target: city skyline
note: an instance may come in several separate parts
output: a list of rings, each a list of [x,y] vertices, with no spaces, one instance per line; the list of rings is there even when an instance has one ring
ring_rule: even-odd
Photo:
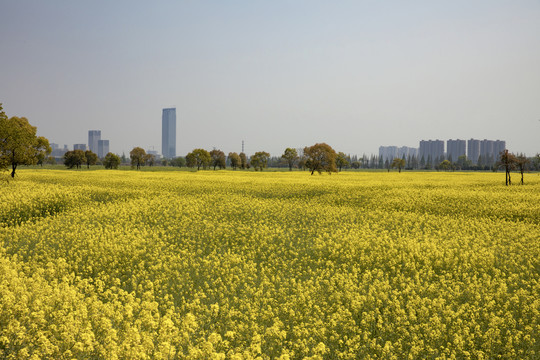
[[[534,1],[512,2],[503,1],[434,3],[429,1],[399,2],[339,2],[312,1],[257,3],[238,1],[231,4],[190,2],[119,2],[67,3],[60,1],[22,0],[3,4],[0,20],[0,40],[6,56],[0,69],[0,101],[9,116],[26,116],[42,136],[62,145],[87,142],[81,128],[97,128],[108,134],[111,152],[128,154],[133,147],[161,149],[160,111],[174,104],[183,123],[176,140],[176,155],[184,155],[195,148],[219,148],[227,153],[241,151],[241,141],[246,140],[246,154],[263,150],[277,156],[287,147],[303,147],[324,141],[339,151],[352,154],[376,154],[381,143],[416,146],[419,139],[505,139],[509,150],[531,156],[540,151],[540,105],[537,99],[540,92],[540,21],[540,3]]]

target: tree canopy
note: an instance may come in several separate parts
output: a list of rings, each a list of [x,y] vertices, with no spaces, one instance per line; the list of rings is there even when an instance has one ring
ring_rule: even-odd
[[[337,155],[336,160],[336,165],[338,168],[340,172],[344,166],[345,167],[349,166],[349,160],[348,156],[344,153],[343,152],[339,152]]]
[[[246,169],[248,166],[247,157],[245,153],[243,152],[242,151],[239,155],[240,159],[240,166],[242,169]]]
[[[97,154],[96,154],[90,150],[86,150],[85,152],[86,164],[88,169],[90,166],[91,165],[95,165],[97,162],[98,158]]]
[[[110,153],[107,153],[103,161],[103,165],[104,165],[106,169],[117,169],[119,166],[121,162],[121,158],[117,155],[113,153],[109,152]]]
[[[450,170],[452,168],[452,164],[450,160],[443,160],[439,165],[439,169],[446,171]]]
[[[69,151],[64,154],[64,165],[70,169],[74,167],[78,169],[87,161],[85,156],[85,152],[82,150],[76,149],[78,150],[75,150]]]
[[[156,159],[154,154],[145,154],[144,159],[145,163],[149,166],[154,166],[155,164]]]
[[[250,160],[251,166],[253,166],[256,171],[258,170],[262,171],[263,169],[267,167],[268,159],[270,158],[270,154],[266,152],[262,151],[258,152],[257,152],[253,155],[252,155]]]
[[[230,152],[228,155],[229,163],[230,161],[230,166],[235,170],[239,167],[241,166],[241,159],[239,155],[235,152]]]
[[[12,169],[11,176],[14,177],[18,166],[36,164],[40,157],[45,158],[51,151],[48,140],[43,137],[36,137],[37,128],[31,125],[25,117],[14,117],[8,118],[4,112],[0,103],[0,168],[6,169],[10,165]]]
[[[312,176],[316,170],[319,174],[325,171],[329,173],[333,172],[337,172],[336,163],[336,159],[337,155],[334,149],[329,145],[325,143],[318,143],[312,146],[304,148],[304,154],[306,157],[306,166],[311,172]]]
[[[392,168],[398,168],[398,172],[400,173],[402,168],[405,166],[405,160],[401,158],[394,158],[391,165]]]
[[[191,152],[187,154],[186,158],[187,166],[190,167],[197,167],[197,170],[200,170],[201,167],[205,168],[208,167],[212,160],[212,159],[209,152],[204,149],[195,149]]]
[[[227,168],[226,167],[226,157],[223,151],[217,149],[213,149],[209,154],[210,154],[211,160],[211,164],[213,167],[215,171],[217,166],[221,169]]]
[[[42,165],[43,165],[44,162],[49,161],[50,163],[51,159],[50,160],[49,155],[52,151],[52,149],[47,138],[40,136],[38,137],[37,138],[37,145],[36,149],[37,151],[36,156],[37,164]]]
[[[180,156],[181,157],[177,157],[170,160],[169,163],[171,166],[182,167],[186,166],[186,160],[185,158]]]
[[[286,148],[282,156],[281,157],[286,160],[289,167],[289,170],[292,171],[293,166],[295,163],[299,158],[298,154],[296,149],[292,148]]]
[[[139,147],[134,147],[130,152],[131,166],[137,168],[137,170],[146,163],[147,159],[146,152],[145,150]]]

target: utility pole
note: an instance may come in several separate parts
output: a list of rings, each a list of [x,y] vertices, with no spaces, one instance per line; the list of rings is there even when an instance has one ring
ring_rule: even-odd
[[[244,140],[242,140],[242,153],[244,153]]]

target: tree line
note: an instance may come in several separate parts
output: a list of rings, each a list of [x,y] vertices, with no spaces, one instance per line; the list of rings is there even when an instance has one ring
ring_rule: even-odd
[[[262,171],[270,165],[274,160],[267,151],[258,151],[249,157],[244,153],[231,152],[226,156],[224,152],[218,149],[214,149],[210,151],[204,149],[198,148],[187,154],[185,158],[186,167],[201,169],[224,169],[228,166],[234,170],[241,169],[249,169],[253,168],[256,171]],[[344,153],[338,153],[329,145],[325,143],[318,143],[303,149],[299,155],[298,149],[286,148],[281,158],[282,163],[286,163],[291,171],[295,167],[311,171],[311,175],[315,172],[321,173],[326,172],[330,173],[336,172],[343,167],[342,161]]]
[[[269,153],[264,151],[255,152],[249,159],[245,153],[230,152],[226,157],[224,152],[215,148],[210,151],[198,148],[187,154],[185,158],[179,157],[169,160],[164,158],[160,164],[201,169],[226,169],[228,165],[234,170],[252,168],[256,171],[262,171],[270,165],[277,167],[287,166],[291,172],[295,168],[310,171],[312,175],[316,172],[320,173],[325,172],[331,173],[341,171],[348,168],[358,169],[362,168],[375,169],[380,168],[381,162],[388,171],[394,167],[401,173],[402,169],[415,169],[410,167],[412,161],[410,156],[406,161],[405,156],[383,161],[379,159],[379,167],[372,165],[378,161],[376,156],[371,157],[372,167],[368,166],[370,162],[365,156],[360,159],[353,157],[342,152],[337,152],[329,145],[325,143],[319,143],[302,149],[286,148],[280,158],[271,157]],[[499,154],[497,161],[491,168],[494,172],[501,168],[505,169],[507,186],[511,184],[511,170],[519,170],[521,177],[521,184],[523,184],[524,172],[531,170],[540,170],[540,153],[533,158],[528,158],[523,154],[515,155],[506,150]],[[434,169],[446,171],[465,170],[469,169],[470,161],[464,156],[460,156],[455,164],[448,159],[443,159]],[[138,169],[145,164],[154,165],[154,160],[152,156],[148,156],[142,148],[136,147],[130,153],[132,167]]]
[[[200,148],[195,149],[185,156],[172,159],[161,159],[159,165],[185,167],[201,169],[224,169],[228,167],[234,169],[253,169],[257,172],[269,167],[308,170],[312,174],[326,172],[330,173],[350,169],[387,169],[396,168],[400,172],[404,169],[408,170],[431,169],[447,171],[462,170],[496,170],[504,168],[506,176],[506,184],[511,185],[511,171],[520,171],[522,185],[524,173],[531,170],[540,170],[540,153],[530,159],[523,154],[512,154],[506,150],[500,154],[496,160],[479,158],[476,166],[464,154],[455,161],[443,157],[436,159],[412,156],[390,159],[385,159],[375,155],[358,157],[335,151],[331,146],[325,143],[319,143],[300,149],[286,148],[281,156],[270,156],[269,152],[259,151],[249,157],[244,153],[231,152],[227,155],[219,149],[207,150]],[[37,130],[25,117],[7,117],[0,102],[0,170],[11,168],[11,177],[15,177],[16,169],[21,165],[53,163],[54,159],[49,156],[52,150],[46,137],[36,136]],[[100,160],[96,154],[89,150],[73,150],[65,153],[63,159],[64,164],[68,169],[96,165]],[[145,165],[152,166],[158,164],[158,159],[152,154],[147,154],[142,147],[135,147],[130,151],[129,158],[132,167],[138,169]],[[117,169],[121,163],[127,163],[127,158],[110,152],[100,161],[106,169]]]

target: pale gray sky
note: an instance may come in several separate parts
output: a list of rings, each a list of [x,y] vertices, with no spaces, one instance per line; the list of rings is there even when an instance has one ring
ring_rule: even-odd
[[[337,150],[352,154],[377,153],[380,145],[417,146],[420,139],[503,139],[512,152],[540,153],[540,1],[313,1],[146,1],[0,0],[0,99],[8,116],[26,116],[49,141],[63,144],[86,143],[88,130],[101,129],[103,138],[111,141],[111,151],[127,154],[134,145],[161,151],[161,110],[167,106],[177,108],[177,154],[184,155],[195,147],[219,148],[226,152],[241,150],[241,141],[245,139],[247,155],[263,150],[279,156],[285,147],[300,147],[326,141]]]

